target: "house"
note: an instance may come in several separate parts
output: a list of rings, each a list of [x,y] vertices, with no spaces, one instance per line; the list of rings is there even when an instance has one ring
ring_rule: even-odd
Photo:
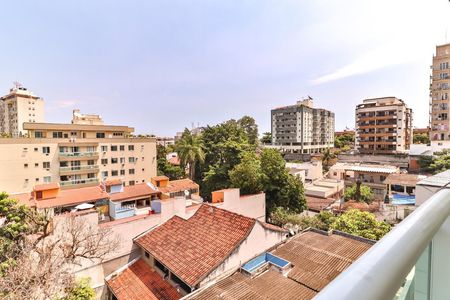
[[[241,196],[239,188],[230,188],[212,192],[212,205],[224,209],[252,218],[256,219],[260,221],[265,222],[266,218],[266,209],[265,194],[261,193],[249,195],[245,195]]]
[[[173,198],[179,196],[185,196],[189,199],[193,198],[198,200],[199,196],[199,185],[193,181],[189,179],[183,179],[170,181],[167,176],[156,176],[151,178],[151,182],[161,193],[161,199]]]
[[[369,186],[372,190],[376,199],[380,200],[385,198],[386,192],[386,186],[384,182],[388,175],[396,173],[400,173],[400,169],[398,167],[390,165],[367,164],[353,163],[337,163],[329,169],[328,177],[334,179],[345,180],[345,186],[349,187],[355,184],[357,180],[361,181],[363,185]]]
[[[415,191],[417,183],[423,179],[424,179],[428,176],[412,174],[390,174],[384,182],[387,187],[387,194],[389,197],[391,203],[395,205],[415,205]]]
[[[299,175],[302,180],[303,183],[307,182],[311,182],[320,178],[322,178],[323,174],[322,161],[320,160],[313,160],[309,162],[297,163],[292,163],[290,162],[286,163],[286,168],[288,168],[291,175]]]
[[[176,288],[179,298],[196,290],[235,271],[240,267],[242,262],[248,260],[285,240],[287,233],[284,229],[208,204],[202,204],[192,217],[186,219],[178,216],[174,216],[164,223],[135,238],[134,242],[140,249],[140,258],[111,274],[105,280],[109,290],[109,299],[145,299],[173,299],[177,298],[173,290],[168,287],[167,283]],[[169,295],[159,295],[160,285]],[[133,269],[139,269],[137,274]]]
[[[308,196],[323,198],[333,198],[338,199],[342,196],[344,189],[345,185],[344,184],[344,180],[332,179],[328,179],[324,178],[315,181],[309,184],[305,184],[305,195]]]
[[[282,300],[299,299],[306,300],[311,299],[372,246],[374,241],[335,231],[330,233],[318,230],[311,229],[294,236],[281,245],[277,246],[275,250],[268,252],[264,252],[242,265],[240,269],[224,279],[216,282],[187,296],[183,299],[199,300],[214,299],[255,299],[259,300],[266,299]]]

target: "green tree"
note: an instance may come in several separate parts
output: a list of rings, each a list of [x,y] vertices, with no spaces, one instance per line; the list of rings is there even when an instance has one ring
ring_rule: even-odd
[[[306,201],[304,195],[304,191],[302,182],[298,178],[291,176],[286,168],[284,159],[278,151],[274,149],[263,149],[261,156],[261,167],[263,175],[263,180],[264,190],[266,194],[266,206],[269,213],[274,209],[279,206],[289,209],[291,212],[296,213],[303,211],[306,206]]]
[[[93,300],[95,297],[95,292],[93,288],[91,287],[91,283],[90,278],[82,278],[77,281],[71,286],[66,289],[66,295],[59,300]]]
[[[261,143],[266,144],[271,144],[272,142],[272,136],[271,132],[264,132],[262,137],[261,139]]]
[[[243,116],[242,118],[237,121],[239,127],[242,128],[247,136],[248,143],[252,145],[257,146],[258,144],[258,127],[255,121],[252,117],[247,116]]]
[[[413,143],[416,144],[426,144],[430,143],[429,136],[427,133],[417,133],[413,135]]]
[[[197,162],[201,163],[204,162],[205,156],[202,146],[202,140],[197,136],[192,135],[188,129],[185,129],[180,140],[177,143],[175,149],[178,154],[180,158],[181,164],[182,167],[189,166],[189,176],[191,179],[195,179],[195,174],[196,166]]]
[[[336,218],[333,213],[329,212],[322,212],[314,216],[301,216],[290,211],[282,207],[276,207],[272,212],[269,219],[271,223],[283,227],[288,228],[292,226],[298,226],[300,230],[304,230],[308,228],[316,228],[321,230],[328,231],[331,225]]]
[[[335,138],[334,145],[336,148],[342,148],[347,147],[348,150],[354,146],[354,138],[355,138],[354,134],[350,133],[347,133],[340,136],[336,136]]]
[[[355,184],[354,185],[350,187],[345,189],[344,195],[344,199],[345,201],[354,200],[357,202],[363,202],[368,203],[368,204],[372,202],[374,198],[374,195],[370,187],[365,185],[361,185],[359,191],[359,195],[360,193],[359,200],[357,196],[358,192],[358,186],[359,185]]]
[[[325,166],[329,166],[330,165],[330,161],[334,159],[335,158],[335,154],[329,149],[331,148],[326,148],[322,154],[322,162]]]
[[[390,231],[391,227],[388,223],[377,220],[374,214],[353,209],[354,210],[349,210],[334,220],[330,227],[332,229],[342,231],[354,235],[374,240],[380,240],[384,235]]]
[[[262,177],[263,177],[261,167],[260,161],[254,152],[245,152],[242,156],[241,162],[232,169],[229,173],[231,187],[240,188],[241,195],[245,195],[258,193],[263,190]]]
[[[170,149],[161,145],[157,145],[157,174],[159,175],[163,175],[167,176],[171,180],[175,180],[184,178],[186,174],[185,173],[184,169],[179,166],[173,165],[168,162],[166,158],[166,155],[171,152],[174,149]]]
[[[424,172],[429,172],[434,174],[445,171],[449,169],[450,169],[450,150],[448,149],[444,149],[443,151],[439,152],[435,152],[433,156],[421,156],[419,159],[419,164],[421,168]]]

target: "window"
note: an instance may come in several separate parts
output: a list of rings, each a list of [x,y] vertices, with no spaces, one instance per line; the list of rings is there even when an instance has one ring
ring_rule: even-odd
[[[43,132],[41,131],[35,131],[35,138],[43,138],[44,136],[43,137]]]
[[[26,164],[28,163],[24,164],[24,168],[28,168],[28,164]]]
[[[70,131],[70,135],[73,136],[77,136],[77,132],[72,131],[71,133]]]
[[[129,181],[129,185],[132,186],[136,183],[133,181]]]
[[[125,175],[125,170],[120,170],[120,175]]]
[[[97,132],[96,134],[96,138],[105,138],[105,133],[103,132]]]
[[[43,168],[45,169],[49,169],[50,167],[50,162],[43,162]]]
[[[63,137],[63,133],[61,132],[53,132],[53,138],[62,138]]]
[[[117,151],[117,146],[116,145],[112,145],[111,147],[111,151]]]
[[[38,199],[42,199],[43,194],[42,191],[36,191],[36,198]]]
[[[39,163],[35,163],[35,167],[38,167],[39,165]]]
[[[128,159],[129,163],[134,163],[135,162],[135,158],[133,157],[129,157],[129,161]]]
[[[96,178],[95,173],[88,173],[87,176],[89,179],[95,178],[95,176]]]
[[[101,173],[102,179],[105,178],[109,177],[108,176],[108,171],[102,171]]]
[[[35,181],[38,182],[39,182],[39,178],[35,178]]]
[[[146,169],[142,168],[142,172],[146,171],[144,170]]]
[[[129,169],[129,174],[131,175],[135,174],[135,169]]]
[[[108,146],[101,146],[101,151],[103,152],[107,152],[108,150]]]
[[[89,166],[93,166],[95,163],[95,161],[93,160],[88,160],[87,163]]]
[[[118,163],[118,159],[116,158],[111,158],[111,164],[115,164]]]
[[[123,164],[125,163],[125,158],[123,157],[120,158],[120,163]]]
[[[37,152],[38,150],[38,148],[34,148],[34,152]]]
[[[50,152],[50,147],[42,147],[42,152],[45,154],[49,154]]]
[[[51,181],[51,176],[47,176],[43,177],[43,179],[44,183],[50,183]]]
[[[120,145],[120,151],[125,151],[125,146],[124,145]]]
[[[108,164],[108,159],[101,159],[101,164],[105,165]]]
[[[113,136],[123,136],[123,133],[121,132],[113,132]]]
[[[134,151],[134,145],[128,145],[128,150],[130,151]]]
[[[112,170],[111,173],[112,176],[118,176],[118,171],[116,170]]]

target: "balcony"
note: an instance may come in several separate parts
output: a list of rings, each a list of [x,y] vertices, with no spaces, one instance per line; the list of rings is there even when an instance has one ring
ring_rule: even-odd
[[[62,161],[84,160],[87,160],[98,159],[99,155],[98,152],[59,152],[59,160]]]
[[[448,280],[450,273],[450,261],[448,257],[450,242],[450,190],[444,184],[440,189],[436,188],[437,192],[419,207],[410,215],[343,272],[339,275],[313,299],[318,300],[350,300],[363,299],[367,300],[390,299],[402,300],[407,299],[447,299],[450,294],[450,287]]]
[[[99,166],[97,165],[85,165],[81,166],[76,166],[60,167],[59,170],[60,175],[79,174],[94,173],[99,171]]]
[[[61,188],[70,188],[77,187],[90,186],[97,185],[99,182],[98,178],[83,178],[85,179],[80,179],[64,181],[60,181],[60,184]]]

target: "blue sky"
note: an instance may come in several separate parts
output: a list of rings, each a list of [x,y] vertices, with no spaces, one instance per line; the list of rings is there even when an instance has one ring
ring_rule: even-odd
[[[450,3],[446,0],[413,1],[333,0],[307,1],[261,0],[143,1],[13,1],[3,2],[0,7],[0,34],[2,41],[0,60],[0,94],[6,94],[13,81],[18,81],[46,100],[46,121],[51,122],[69,122],[73,108],[80,108],[82,112],[101,114],[106,123],[134,126],[137,132],[171,136],[194,123],[202,125],[213,124],[247,114],[255,118],[262,132],[270,130],[270,108],[291,104],[309,94],[315,99],[315,106],[330,109],[336,113],[336,130],[354,126],[354,106],[367,97],[398,96],[414,109],[414,126],[427,126],[429,69],[436,44],[450,42]]]

